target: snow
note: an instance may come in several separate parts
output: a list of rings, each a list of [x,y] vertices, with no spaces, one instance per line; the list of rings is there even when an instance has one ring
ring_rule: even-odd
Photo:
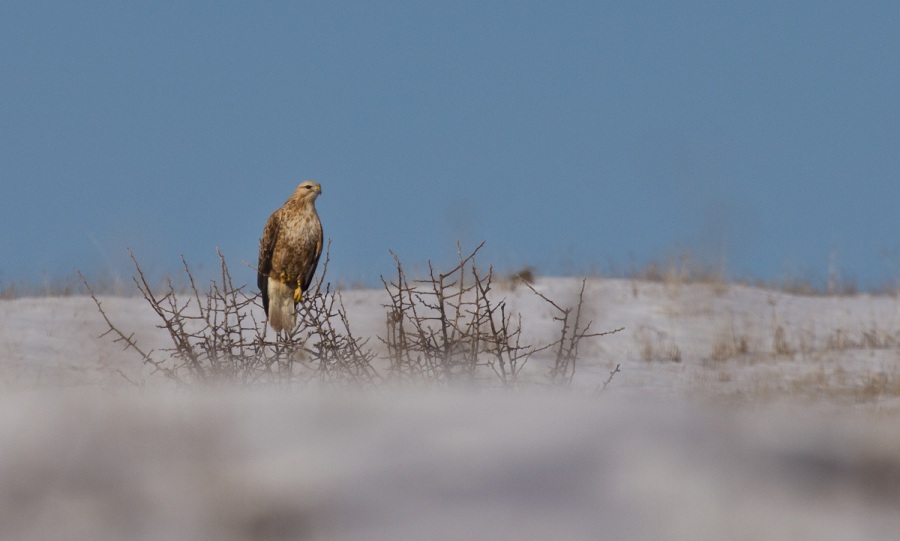
[[[571,390],[545,386],[546,358],[528,361],[525,385],[515,391],[488,386],[443,389],[391,386],[361,391],[320,388],[174,389],[105,336],[103,322],[89,297],[27,298],[0,302],[0,539],[327,539],[331,540],[468,539],[895,539],[900,528],[900,376],[898,372],[900,301],[889,296],[803,297],[733,284],[652,283],[592,278],[585,286],[586,310],[596,332],[625,326],[625,330],[585,344]],[[107,315],[149,349],[165,347],[165,336],[142,298],[103,297]],[[526,342],[545,343],[558,333],[552,309],[525,288],[508,285],[496,290],[522,315]],[[355,335],[378,337],[384,328],[383,291],[350,290],[342,293]],[[534,287],[563,306],[575,303],[581,283],[575,279],[543,278]],[[596,392],[618,364],[620,368],[604,391]]]

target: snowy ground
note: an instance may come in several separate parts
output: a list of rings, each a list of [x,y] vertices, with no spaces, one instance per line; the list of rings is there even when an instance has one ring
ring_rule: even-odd
[[[512,392],[499,389],[380,389],[365,392],[261,389],[172,390],[106,337],[101,319],[89,298],[27,298],[0,303],[0,539],[387,539],[897,539],[900,521],[900,301],[890,297],[802,297],[730,284],[643,283],[624,280],[591,280],[585,293],[595,330],[627,328],[584,347],[572,390],[546,389],[536,384]],[[166,346],[152,314],[141,298],[103,298],[108,315],[148,347]],[[556,332],[550,309],[523,287],[501,291],[522,314],[526,337],[533,343],[551,340]],[[349,290],[343,297],[356,334],[377,337],[384,327],[383,292]],[[535,287],[561,304],[574,303],[580,282],[566,279],[541,279]],[[530,380],[540,383],[548,367],[535,359],[527,367]],[[595,392],[618,364],[621,368],[603,393]]]

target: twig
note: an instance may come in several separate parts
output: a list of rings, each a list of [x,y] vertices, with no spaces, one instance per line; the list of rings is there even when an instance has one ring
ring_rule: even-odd
[[[605,390],[615,375],[615,374],[620,372],[620,364],[617,364],[613,370],[609,373],[609,377],[602,383],[602,385],[597,388],[596,393],[599,393]]]

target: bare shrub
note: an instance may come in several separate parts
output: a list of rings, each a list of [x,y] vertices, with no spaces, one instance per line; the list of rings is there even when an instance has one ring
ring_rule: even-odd
[[[411,282],[407,277],[398,256],[392,252],[396,262],[396,279],[381,279],[391,301],[387,307],[386,336],[382,339],[387,348],[392,375],[404,378],[409,377],[442,383],[462,378],[471,380],[476,377],[479,366],[489,367],[504,384],[514,384],[532,349],[521,344],[521,316],[514,317],[503,300],[495,303],[488,294],[493,286],[493,274],[491,269],[482,275],[473,261],[483,243],[465,258],[459,249],[459,263],[447,272],[438,272],[428,261],[428,278]]]
[[[556,313],[553,319],[559,323],[560,327],[559,336],[557,340],[535,350],[535,352],[546,350],[554,351],[554,363],[549,374],[549,378],[556,383],[570,384],[574,376],[578,357],[580,344],[583,339],[608,335],[623,331],[623,327],[609,331],[593,333],[589,331],[593,322],[583,322],[584,294],[586,280],[582,280],[577,302],[574,307],[564,308],[536,290],[531,284],[525,284],[531,291],[555,309]]]
[[[310,366],[325,382],[369,383],[377,376],[369,361],[375,356],[352,334],[339,297],[320,278],[309,291],[307,303],[301,304],[297,327],[291,332],[273,336],[264,321],[259,321],[253,308],[259,295],[246,293],[243,286],[235,287],[224,257],[219,252],[221,273],[219,281],[213,280],[205,291],[201,292],[186,261],[182,256],[183,269],[188,283],[187,293],[180,295],[170,279],[160,293],[154,290],[134,255],[129,252],[136,271],[133,282],[161,321],[157,328],[166,330],[172,346],[158,352],[141,348],[134,339],[134,333],[123,332],[108,317],[100,301],[82,275],[82,280],[108,327],[106,334],[140,355],[143,362],[177,383],[211,383],[223,381],[245,384],[264,382],[289,382],[302,379]]]
[[[392,280],[381,278],[388,295],[385,336],[386,358],[380,358],[352,331],[341,296],[323,281],[328,265],[327,251],[322,273],[298,308],[297,326],[290,332],[275,333],[265,324],[256,294],[235,286],[223,256],[219,253],[221,276],[201,291],[187,262],[182,258],[187,286],[179,291],[169,279],[163,288],[152,288],[135,256],[130,253],[136,272],[133,282],[159,319],[158,328],[165,330],[172,346],[158,351],[142,349],[133,336],[114,324],[83,276],[82,280],[107,325],[107,335],[139,355],[144,363],[179,384],[229,382],[242,384],[310,382],[368,385],[387,379],[424,381],[441,385],[456,381],[497,380],[505,386],[517,385],[522,368],[535,355],[552,352],[552,366],[547,377],[555,384],[570,384],[575,373],[581,340],[615,332],[591,332],[591,322],[584,322],[584,281],[575,307],[563,307],[537,291],[529,282],[520,282],[554,308],[560,327],[559,339],[539,347],[522,343],[522,317],[493,293],[494,277],[492,268],[480,269],[474,260],[483,243],[467,256],[458,248],[459,261],[452,269],[440,273],[429,261],[427,278],[411,281],[395,253],[396,275]]]
[[[410,282],[396,253],[396,278],[382,281],[390,299],[387,309],[385,344],[387,348],[392,374],[443,383],[458,379],[472,380],[479,376],[479,368],[486,368],[505,385],[516,385],[521,370],[531,357],[545,351],[554,351],[553,365],[547,377],[554,383],[569,384],[575,372],[579,345],[582,339],[618,332],[590,333],[591,322],[582,322],[584,282],[575,307],[563,308],[539,292],[527,280],[519,282],[557,310],[555,318],[561,327],[559,339],[542,347],[522,344],[522,319],[520,314],[513,314],[504,298],[496,301],[491,294],[494,277],[492,267],[482,272],[475,263],[475,257],[483,243],[467,256],[458,247],[459,263],[445,273],[437,272],[429,261],[427,278]]]

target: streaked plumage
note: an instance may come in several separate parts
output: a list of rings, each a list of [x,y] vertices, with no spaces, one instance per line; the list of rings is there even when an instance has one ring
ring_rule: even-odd
[[[321,254],[323,243],[323,230],[314,205],[315,199],[322,193],[319,183],[308,179],[300,184],[289,199],[268,218],[260,242],[258,268],[258,284],[269,323],[276,331],[284,330],[291,331],[296,323],[296,305],[302,300],[311,282]]]

